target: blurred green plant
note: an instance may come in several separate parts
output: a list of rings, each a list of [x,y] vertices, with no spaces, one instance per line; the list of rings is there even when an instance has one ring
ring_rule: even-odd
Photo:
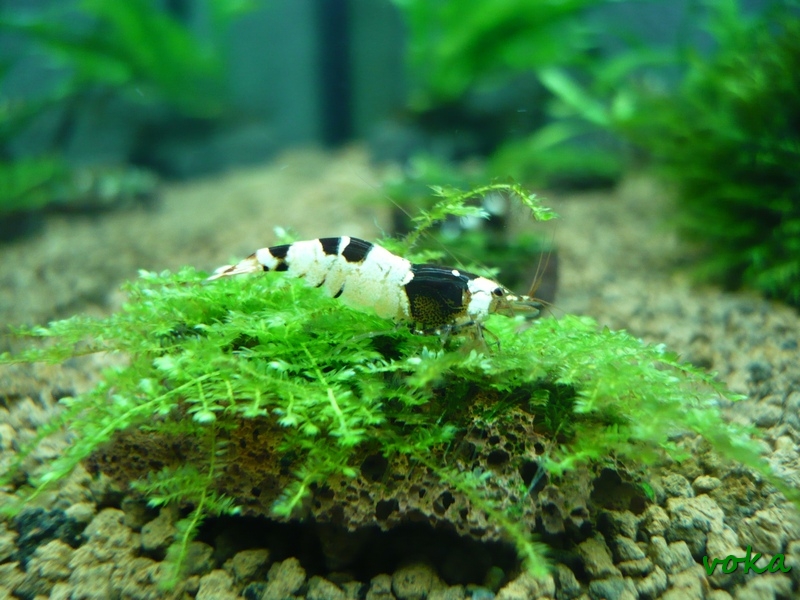
[[[494,176],[505,175],[537,185],[555,185],[563,187],[595,187],[614,183],[631,161],[629,153],[614,125],[631,117],[640,91],[637,75],[643,71],[676,64],[675,51],[650,48],[640,43],[629,42],[629,48],[618,55],[602,58],[587,56],[574,66],[553,65],[537,70],[537,76],[542,86],[550,92],[546,110],[551,119],[525,138],[508,142],[488,159],[487,171]]]
[[[710,57],[689,53],[687,73],[676,93],[645,97],[629,119],[616,123],[619,130],[651,153],[659,170],[677,185],[679,197],[679,224],[687,240],[705,250],[697,275],[717,280],[732,287],[750,285],[773,297],[800,305],[800,13],[797,1],[780,1],[763,14],[746,18],[736,0],[717,0],[706,3],[711,15],[709,30],[718,46]]]
[[[7,14],[0,17],[0,32],[23,37],[24,43],[40,48],[53,67],[63,70],[63,78],[38,97],[4,100],[0,107],[0,179],[11,184],[0,188],[0,214],[41,208],[47,205],[56,183],[63,186],[71,170],[62,155],[70,125],[79,113],[117,96],[132,104],[165,105],[183,116],[209,118],[220,114],[226,102],[221,49],[229,24],[256,5],[248,0],[208,0],[204,5],[208,15],[208,27],[202,36],[192,32],[187,26],[166,12],[153,0],[82,0],[58,5],[55,9],[29,15]],[[9,147],[13,139],[40,117],[53,109],[58,109],[59,126],[55,128],[47,156],[14,157]],[[13,68],[15,59],[7,59],[0,78]]]
[[[6,98],[0,99],[0,216],[25,211],[34,211],[46,206],[50,201],[51,189],[67,180],[69,169],[64,160],[53,153],[42,156],[21,158],[15,161],[9,160],[8,145],[14,137],[24,130],[39,116],[56,104],[61,98],[60,94],[52,94],[46,98],[41,98],[34,101],[14,101]],[[0,82],[5,77],[10,67],[7,63],[0,73]]]
[[[43,208],[51,202],[53,190],[67,179],[69,170],[63,161],[52,157],[42,157],[33,159],[24,159],[13,162],[0,162],[0,214],[37,210]]]
[[[58,93],[63,97],[83,94],[97,86],[120,93],[138,103],[156,100],[170,104],[183,113],[194,116],[210,116],[218,113],[224,99],[222,59],[219,50],[230,22],[252,8],[253,3],[245,0],[207,0],[210,30],[201,37],[177,19],[166,12],[153,0],[81,0],[77,4],[61,5],[52,13],[23,17],[6,16],[0,19],[0,31],[23,35],[41,47],[56,66],[66,69],[67,73]]]
[[[575,64],[590,45],[588,28],[578,19],[587,9],[616,0],[540,0],[534,3],[529,0],[393,0],[403,12],[409,31],[407,58],[412,84],[410,103],[415,109],[424,109],[458,99],[470,88],[498,78],[505,79],[510,73],[528,72],[554,65]]]
[[[606,125],[609,119],[608,107],[623,111],[626,104],[625,89],[617,85],[622,77],[641,65],[663,60],[663,54],[640,45],[623,57],[610,61],[596,52],[597,32],[586,19],[589,10],[618,0],[466,0],[394,0],[405,16],[409,31],[407,62],[412,89],[409,104],[413,111],[426,111],[458,102],[472,91],[514,86],[516,76],[533,77],[538,83],[539,92],[533,91],[525,104],[533,126],[523,136],[516,126],[487,161],[488,177],[512,177],[532,185],[596,185],[614,182],[621,174],[624,163],[619,144],[610,143]],[[591,93],[584,92],[572,79],[577,76],[591,85]]]

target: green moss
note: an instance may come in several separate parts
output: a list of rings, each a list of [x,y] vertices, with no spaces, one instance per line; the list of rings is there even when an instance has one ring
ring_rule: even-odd
[[[531,539],[530,524],[520,522],[486,494],[483,479],[492,475],[461,470],[438,459],[431,449],[445,446],[468,422],[473,389],[500,400],[484,420],[501,424],[511,408],[539,415],[543,430],[553,431],[553,443],[540,460],[553,477],[589,460],[612,466],[618,459],[635,462],[677,451],[672,442],[677,431],[698,432],[726,455],[771,476],[747,430],[724,421],[716,405],[725,392],[710,376],[679,362],[678,357],[623,333],[599,328],[591,319],[572,316],[543,320],[520,332],[521,321],[495,316],[486,323],[500,343],[490,352],[470,347],[469,338],[452,337],[445,345],[440,337],[415,335],[380,318],[357,312],[281,273],[204,282],[204,274],[187,267],[178,273],[142,273],[140,279],[125,286],[129,300],[120,312],[100,320],[77,316],[30,332],[54,343],[13,356],[4,355],[1,362],[60,361],[77,354],[112,351],[130,357],[127,365],[110,370],[96,389],[80,397],[61,400],[65,408],[60,418],[41,432],[40,439],[63,425],[75,434],[71,445],[29,484],[28,499],[62,477],[122,430],[145,427],[155,435],[192,435],[207,448],[208,461],[152,474],[133,485],[154,504],[175,503],[194,507],[181,523],[172,550],[172,582],[178,577],[187,546],[205,515],[236,512],[233,502],[213,487],[220,463],[226,458],[218,433],[249,419],[272,418],[282,427],[281,451],[294,456],[295,477],[273,507],[275,515],[292,515],[313,484],[324,482],[332,475],[356,476],[359,448],[377,448],[386,456],[402,453],[462,493],[505,529],[532,570],[541,574],[547,565],[542,546]],[[450,213],[472,211],[462,203],[471,195],[441,190],[443,198],[432,211],[415,219],[421,229]],[[539,215],[549,214],[527,195],[523,198]],[[393,245],[408,248],[413,238]]]

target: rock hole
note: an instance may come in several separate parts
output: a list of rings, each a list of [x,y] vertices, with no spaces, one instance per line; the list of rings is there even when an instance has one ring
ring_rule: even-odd
[[[487,463],[492,466],[497,466],[502,465],[508,462],[511,456],[505,450],[495,449],[490,452],[487,458]]]
[[[631,499],[630,505],[630,509],[635,515],[639,515],[643,513],[646,509],[648,505],[647,498],[643,496],[636,496]]]
[[[387,500],[381,500],[376,503],[375,514],[376,518],[380,521],[385,521],[394,512],[399,511],[399,502],[395,499],[389,499]]]
[[[587,507],[580,506],[570,510],[570,516],[574,518],[586,519],[589,515]]]
[[[541,509],[542,513],[553,516],[560,516],[560,511],[558,507],[555,503],[551,502],[547,502],[542,504]]]
[[[528,461],[523,462],[519,469],[519,473],[526,487],[530,488],[530,493],[533,495],[537,494],[544,488],[547,483],[547,475],[542,471],[538,461]]]
[[[353,531],[337,525],[322,528],[312,520],[288,523],[281,523],[262,517],[227,516],[210,518],[204,522],[197,539],[214,547],[214,560],[223,563],[242,550],[261,548],[267,549],[271,560],[279,561],[295,556],[307,572],[334,580],[331,564],[336,563],[335,573],[345,573],[356,582],[368,582],[377,575],[394,572],[401,565],[421,562],[430,565],[448,585],[482,585],[492,565],[513,577],[522,567],[514,547],[506,542],[477,541],[469,536],[460,536],[451,531],[418,521],[397,526],[388,531],[372,526]],[[358,591],[347,597],[364,599],[369,582]],[[381,503],[390,507],[397,504],[392,500],[386,500]],[[486,535],[482,530],[476,528],[475,533]]]
[[[454,497],[449,491],[445,491],[434,501],[433,505],[434,511],[440,516],[444,514],[447,510],[455,501]]]
[[[382,454],[372,454],[365,458],[361,465],[361,472],[364,477],[375,482],[380,481],[383,477],[385,472],[388,467],[388,461]]]

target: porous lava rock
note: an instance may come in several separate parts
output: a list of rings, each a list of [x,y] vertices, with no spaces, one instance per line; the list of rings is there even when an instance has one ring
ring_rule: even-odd
[[[518,405],[505,410],[499,418],[484,416],[496,414],[498,398],[479,394],[466,407],[460,431],[450,445],[430,449],[428,464],[443,465],[445,473],[469,473],[481,479],[482,495],[491,498],[504,515],[513,514],[516,522],[522,522],[551,542],[566,538],[582,540],[591,534],[590,512],[597,506],[626,510],[645,505],[641,493],[616,472],[585,467],[570,471],[556,481],[539,464],[548,448],[560,441],[538,423],[537,416]],[[298,517],[309,517],[317,523],[323,546],[329,541],[343,561],[357,552],[358,542],[350,553],[343,549],[342,538],[368,529],[387,531],[406,524],[425,524],[484,542],[503,541],[502,527],[450,478],[402,454],[384,457],[377,448],[364,447],[355,455],[356,477],[335,476],[313,488]],[[304,456],[280,450],[286,431],[268,418],[240,420],[235,428],[221,434],[227,437],[226,453],[218,472],[217,490],[233,498],[243,515],[275,518],[270,509],[302,465]],[[122,432],[89,459],[90,468],[107,474],[122,485],[147,476],[148,472],[190,463],[202,471],[208,460],[208,449],[194,436],[130,429]]]

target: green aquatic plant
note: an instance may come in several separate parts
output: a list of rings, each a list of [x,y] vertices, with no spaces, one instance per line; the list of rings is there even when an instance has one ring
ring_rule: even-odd
[[[106,98],[110,92],[118,93],[135,102],[153,102],[153,98],[175,107],[184,114],[202,116],[218,113],[223,99],[223,67],[219,51],[225,31],[230,22],[252,6],[244,0],[214,0],[208,3],[209,28],[205,39],[191,31],[186,25],[151,0],[132,0],[124,2],[109,0],[82,0],[38,15],[6,16],[0,19],[0,30],[26,37],[28,42],[41,48],[47,58],[65,70],[66,77],[60,84],[61,92],[85,101],[90,92],[102,91]],[[85,24],[75,19],[75,13],[83,19]]]
[[[682,431],[698,433],[724,454],[772,478],[748,430],[724,420],[717,406],[720,396],[729,396],[709,375],[683,363],[662,347],[648,345],[624,332],[601,329],[591,319],[572,316],[542,320],[522,330],[523,321],[494,315],[485,325],[497,339],[491,349],[470,347],[468,338],[416,335],[381,318],[349,309],[336,300],[280,273],[204,282],[205,275],[187,267],[177,273],[142,273],[139,279],[124,286],[129,299],[119,313],[100,319],[78,316],[27,332],[50,343],[12,356],[5,354],[0,362],[62,361],[78,355],[99,352],[122,353],[128,362],[108,371],[97,388],[79,397],[62,399],[63,411],[20,456],[20,462],[0,479],[4,487],[19,481],[19,464],[36,443],[65,426],[72,434],[70,445],[56,458],[31,475],[19,498],[36,496],[123,433],[195,440],[205,451],[192,462],[154,472],[130,483],[154,505],[172,504],[192,508],[181,521],[169,555],[172,583],[179,577],[188,546],[206,515],[236,513],[236,499],[217,485],[228,454],[238,429],[254,419],[272,424],[278,450],[295,477],[276,497],[272,513],[284,517],[297,514],[312,489],[335,476],[355,478],[364,447],[424,466],[502,528],[532,572],[543,574],[547,564],[544,547],[531,536],[533,525],[515,518],[485,486],[491,472],[479,473],[444,458],[444,449],[464,430],[473,427],[474,409],[480,409],[482,420],[502,426],[511,411],[525,412],[553,440],[537,459],[553,479],[578,465],[594,464],[613,467],[621,461],[636,463],[668,454],[681,456],[674,436]],[[476,193],[442,189],[436,206],[416,217],[414,234],[404,240],[385,240],[394,251],[407,250],[411,259],[418,234],[449,214],[481,214],[464,202]],[[517,186],[509,186],[541,219],[552,215]],[[533,501],[530,489],[521,491],[520,505]],[[494,399],[487,409],[478,397]]]
[[[527,0],[433,0],[394,0],[404,15],[409,31],[407,59],[412,86],[411,105],[420,109],[457,100],[471,87],[499,78],[507,78],[512,73],[529,72],[554,65],[576,64],[589,46],[589,30],[579,17],[584,16],[587,9],[606,3],[610,0],[543,0],[533,5]]]
[[[678,223],[688,241],[702,249],[698,277],[717,280],[731,287],[752,286],[771,296],[800,306],[800,125],[800,7],[795,1],[776,2],[771,10],[754,17],[745,17],[735,0],[707,3],[712,11],[710,30],[717,45],[711,56],[690,55],[685,78],[676,92],[644,99],[629,119],[620,123],[620,130],[651,153],[659,170],[678,187]]]
[[[34,159],[25,159],[12,162],[0,162],[0,210],[0,215],[24,211],[31,211],[41,209],[52,202],[54,190],[64,183],[69,178],[69,170],[62,160],[52,157],[43,157]]]
[[[598,39],[609,32],[591,26],[590,11],[615,0],[542,0],[533,4],[527,0],[395,0],[405,19],[409,34],[406,59],[411,89],[408,105],[425,122],[427,113],[446,122],[461,110],[473,119],[452,126],[470,130],[472,137],[487,136],[487,173],[489,178],[510,176],[532,185],[576,187],[606,185],[618,179],[625,163],[622,148],[607,131],[608,107],[619,111],[625,104],[626,86],[617,85],[624,74],[663,58],[659,54],[640,45],[621,58],[608,59],[598,49]],[[575,79],[590,86],[592,93],[583,93]],[[506,104],[504,98],[514,98]]]
[[[48,66],[57,70],[58,76],[36,96],[21,98],[6,84],[6,98],[0,104],[0,214],[36,211],[51,204],[76,172],[64,154],[72,131],[81,114],[90,113],[114,100],[131,107],[142,105],[167,107],[173,111],[166,119],[179,115],[196,118],[212,118],[220,115],[227,101],[221,52],[227,29],[231,22],[254,5],[246,0],[212,0],[207,3],[208,26],[202,37],[152,0],[80,0],[36,11],[0,15],[0,32],[21,38],[28,53],[39,52]],[[55,127],[43,153],[31,156],[17,156],[10,148],[15,138],[47,115],[55,118]],[[0,79],[5,80],[23,55],[0,56]]]
[[[7,158],[12,154],[8,147],[16,136],[30,126],[32,122],[64,98],[58,93],[33,101],[24,101],[0,100],[0,216],[21,212],[38,210],[50,203],[53,191],[69,179],[69,168],[65,160],[56,154],[19,158],[13,161]],[[0,84],[8,73],[8,64],[6,68],[0,69]]]

